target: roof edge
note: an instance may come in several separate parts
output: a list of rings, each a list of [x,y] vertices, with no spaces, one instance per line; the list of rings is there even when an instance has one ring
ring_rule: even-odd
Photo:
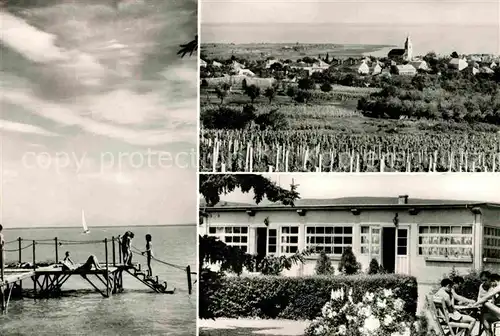
[[[200,207],[207,212],[215,212],[219,211],[221,212],[254,210],[257,211],[283,211],[293,209],[320,210],[349,210],[354,208],[359,209],[379,210],[386,209],[410,209],[414,208],[423,209],[441,209],[446,208],[455,209],[460,208],[487,207],[500,208],[500,203],[478,202],[469,202],[465,203],[456,203],[448,204],[444,203],[426,204],[342,204],[320,205],[281,206],[260,206],[256,205],[248,206],[211,207]]]

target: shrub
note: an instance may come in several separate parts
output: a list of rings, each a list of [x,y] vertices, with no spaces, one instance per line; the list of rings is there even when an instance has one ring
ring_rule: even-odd
[[[332,87],[330,83],[325,82],[325,83],[321,85],[320,89],[324,92],[328,92],[332,91]]]
[[[230,318],[243,317],[275,318],[290,319],[313,319],[321,313],[321,309],[330,298],[331,291],[344,286],[353,287],[353,299],[358,303],[367,291],[374,291],[384,288],[393,288],[394,294],[405,302],[404,310],[415,316],[417,305],[417,283],[414,277],[390,274],[392,275],[373,275],[337,276],[333,277],[321,276],[299,277],[269,276],[241,277],[225,277],[217,291],[211,291],[211,297],[204,300],[210,302],[209,309],[214,317],[226,317]]]
[[[332,265],[331,261],[327,254],[323,251],[322,251],[319,256],[315,267],[315,273],[318,275],[329,275],[334,273],[334,269]]]
[[[378,259],[373,258],[370,263],[369,266],[368,270],[368,274],[374,274],[383,273],[383,270],[379,264],[377,260]]]
[[[277,130],[282,130],[288,128],[288,121],[284,113],[280,112],[277,108],[272,110],[261,114],[254,119],[255,123],[260,126],[260,130],[264,130],[269,129],[274,131]]]
[[[201,115],[201,121],[204,127],[209,128],[222,129],[220,128],[229,129],[242,129],[246,127],[254,117],[253,110],[245,107],[242,110],[229,108],[222,106],[218,108],[214,108],[204,111]]]
[[[338,267],[339,271],[347,275],[349,275],[356,274],[361,268],[361,266],[359,262],[357,262],[356,258],[350,247],[346,247],[344,250]]]

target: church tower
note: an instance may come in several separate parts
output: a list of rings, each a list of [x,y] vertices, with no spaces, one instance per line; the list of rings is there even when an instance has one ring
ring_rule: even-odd
[[[404,60],[407,61],[411,61],[413,58],[413,47],[410,38],[410,36],[408,35],[405,42],[405,47]]]

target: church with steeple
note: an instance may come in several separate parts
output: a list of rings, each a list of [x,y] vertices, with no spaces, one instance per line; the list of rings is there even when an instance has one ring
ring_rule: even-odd
[[[392,49],[388,54],[388,58],[395,60],[400,59],[409,62],[413,60],[413,46],[409,35],[408,35],[405,42],[404,47],[404,49]]]

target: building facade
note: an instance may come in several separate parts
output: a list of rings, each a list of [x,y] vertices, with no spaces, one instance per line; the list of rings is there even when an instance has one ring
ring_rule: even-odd
[[[229,245],[239,247],[250,254],[269,255],[289,255],[307,248],[314,248],[317,252],[308,257],[306,262],[285,272],[286,275],[313,275],[319,252],[325,250],[336,267],[345,248],[351,247],[363,270],[367,269],[371,260],[375,257],[387,272],[413,275],[422,284],[434,284],[454,267],[459,272],[485,268],[500,272],[500,204],[425,200],[410,200],[404,196],[392,199],[369,198],[299,201],[295,207],[238,205],[224,206],[203,209],[203,222],[199,233],[217,237]]]

